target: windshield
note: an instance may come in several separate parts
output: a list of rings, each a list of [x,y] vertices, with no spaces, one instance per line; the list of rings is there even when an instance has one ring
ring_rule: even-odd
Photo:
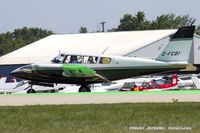
[[[163,79],[164,79],[166,84],[170,84],[172,79],[171,77],[163,77]]]
[[[132,88],[135,84],[135,82],[125,82],[122,88]]]
[[[158,85],[163,84],[164,84],[164,80],[162,79],[157,79],[159,80],[155,80],[155,81]]]
[[[64,54],[59,54],[59,55],[55,57],[52,61],[54,63],[62,63],[63,60],[65,56]]]

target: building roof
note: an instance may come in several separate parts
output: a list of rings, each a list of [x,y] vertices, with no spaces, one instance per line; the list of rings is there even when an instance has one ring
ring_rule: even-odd
[[[5,55],[0,58],[0,65],[19,64],[26,64],[38,62],[43,62],[51,60],[54,57],[60,52],[75,52],[80,53],[86,52],[90,53],[91,52],[96,54],[100,54],[106,49],[105,55],[124,55],[152,43],[165,37],[173,34],[178,30],[148,30],[146,31],[141,31],[119,32],[96,33],[76,34],[53,35],[52,35],[21,48]]]

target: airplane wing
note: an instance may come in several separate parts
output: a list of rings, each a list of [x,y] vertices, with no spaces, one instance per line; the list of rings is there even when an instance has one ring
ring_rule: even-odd
[[[102,82],[111,82],[111,81],[102,76],[98,74],[95,74],[95,78],[93,79],[98,80]]]
[[[63,71],[62,75],[66,77],[78,77],[76,78],[80,77],[85,78],[85,81],[88,82],[110,82],[109,80],[102,76],[96,73],[97,72],[92,69],[86,66],[75,64],[64,64],[63,67]]]
[[[91,83],[98,82],[110,82],[109,80],[102,76],[98,74],[92,69],[86,66],[79,64],[42,64],[44,65],[40,64],[38,65],[34,65],[34,70],[35,70],[41,74],[46,75],[53,75],[59,77],[59,76],[62,77],[62,76],[66,78],[76,79],[80,79],[81,78],[85,80],[85,82]]]

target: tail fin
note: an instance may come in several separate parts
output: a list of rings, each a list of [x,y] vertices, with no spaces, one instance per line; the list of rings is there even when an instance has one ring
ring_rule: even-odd
[[[200,89],[200,81],[197,76],[198,75],[192,74],[191,79],[192,77],[192,81],[193,81],[196,88],[196,89]]]
[[[189,26],[187,27],[183,27],[179,28],[175,35],[171,37],[170,41],[166,47],[161,53],[156,60],[168,62],[188,62],[191,50],[192,50],[193,39],[195,28],[195,26]]]
[[[171,85],[174,86],[176,86],[178,83],[178,77],[175,73],[174,75],[172,75]]]

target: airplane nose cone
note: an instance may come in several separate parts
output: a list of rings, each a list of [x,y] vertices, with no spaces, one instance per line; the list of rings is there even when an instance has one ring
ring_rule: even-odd
[[[11,75],[15,77],[17,77],[22,71],[20,69],[16,69],[12,71],[11,70],[10,75]]]
[[[11,72],[10,71],[10,75],[11,75],[18,78],[27,79],[28,76],[29,78],[32,73],[32,66],[30,65],[26,65],[28,66],[24,66],[14,70]]]

